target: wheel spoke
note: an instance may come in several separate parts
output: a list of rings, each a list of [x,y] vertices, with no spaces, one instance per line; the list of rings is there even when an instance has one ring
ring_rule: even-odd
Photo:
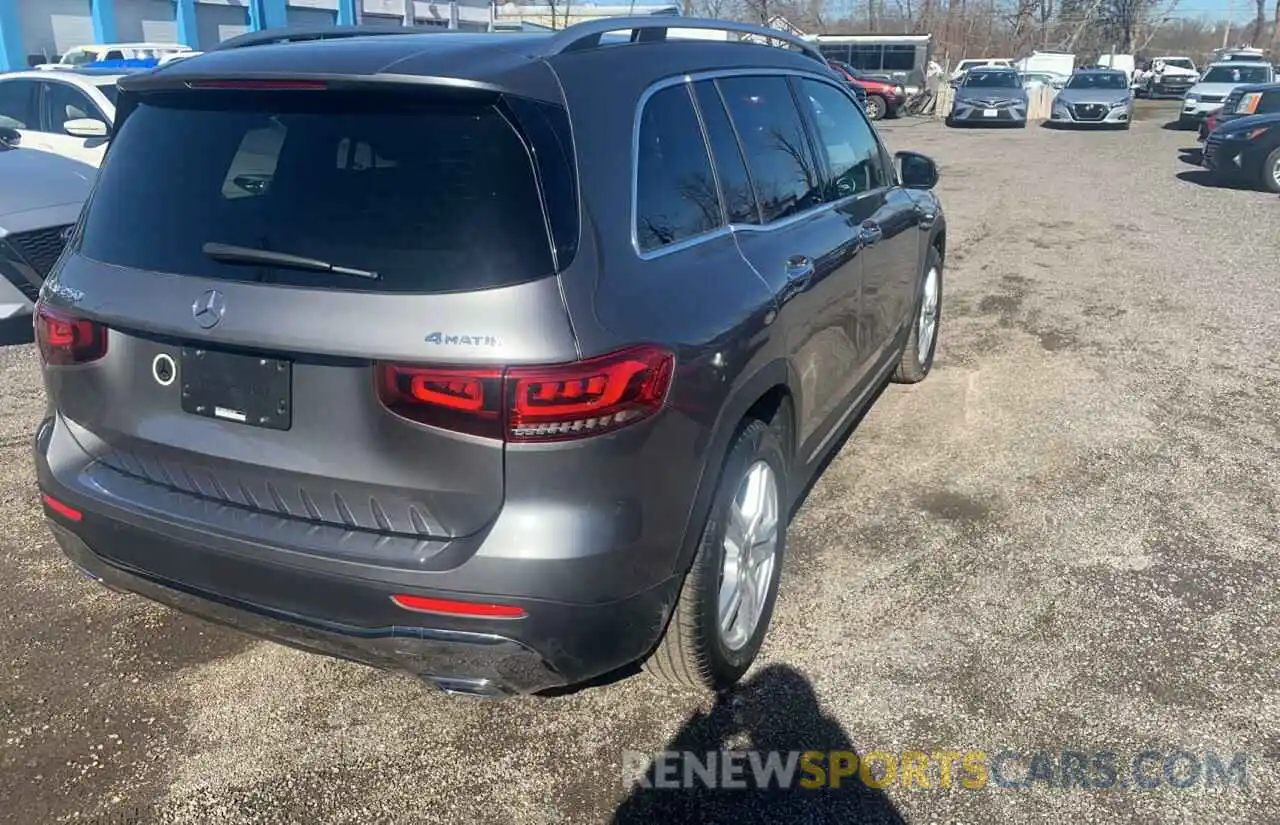
[[[780,526],[780,505],[777,478],[768,462],[758,459],[744,473],[726,516],[720,584],[717,595],[717,616],[723,643],[731,650],[740,649],[754,637],[771,584]]]

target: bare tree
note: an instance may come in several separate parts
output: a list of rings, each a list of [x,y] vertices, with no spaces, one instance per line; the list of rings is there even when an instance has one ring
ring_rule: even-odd
[[[1266,0],[1255,0],[1256,7],[1254,20],[1250,29],[1249,40],[1250,45],[1256,45],[1261,43],[1263,33],[1266,23]]]
[[[1280,55],[1280,0],[1276,0],[1273,22],[1273,28],[1271,40],[1271,50],[1273,58],[1277,55]]]

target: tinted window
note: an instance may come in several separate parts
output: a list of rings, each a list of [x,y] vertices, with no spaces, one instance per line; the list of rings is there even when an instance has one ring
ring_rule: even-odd
[[[836,88],[816,81],[804,80],[800,85],[812,112],[820,148],[826,156],[830,178],[827,198],[833,200],[885,186],[884,172],[880,160],[880,149],[871,128],[855,103]]]
[[[883,66],[884,70],[909,71],[915,67],[916,47],[912,45],[886,45],[884,49]]]
[[[91,258],[123,266],[219,278],[348,290],[434,292],[508,285],[550,274],[553,268],[548,235],[527,150],[505,118],[491,106],[448,104],[373,94],[269,94],[221,92],[209,94],[174,93],[144,98],[119,129],[85,221],[81,251]],[[291,253],[381,274],[378,281],[258,265],[240,266],[213,261],[201,249],[209,242]]]
[[[726,113],[719,93],[713,81],[701,81],[694,86],[696,96],[712,151],[721,190],[730,222],[752,224],[759,224],[759,214],[751,181],[745,165],[735,133]]]
[[[0,81],[0,127],[17,128],[15,129],[34,128],[38,125],[34,104],[34,93],[36,85],[33,81],[25,80]]]
[[[87,96],[77,88],[69,84],[57,82],[44,82],[41,106],[44,117],[44,131],[61,134],[66,121],[84,118],[101,119],[101,115]]]
[[[638,139],[636,225],[640,250],[650,250],[710,231],[723,223],[720,203],[702,131],[685,83],[658,91],[647,101],[642,115]]]
[[[741,77],[721,79],[718,83],[746,154],[763,219],[767,222],[791,216],[821,202],[820,181],[803,126],[787,81],[781,77]]]
[[[1259,114],[1280,112],[1280,91],[1270,91],[1263,93],[1255,113]]]
[[[114,105],[118,105],[118,88],[116,84],[112,83],[98,86],[98,91]]]
[[[860,44],[851,46],[850,63],[858,69],[873,71],[880,71],[883,67],[882,63],[883,47],[878,44]]]

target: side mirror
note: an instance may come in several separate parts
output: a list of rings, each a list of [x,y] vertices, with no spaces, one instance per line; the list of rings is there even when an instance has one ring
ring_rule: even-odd
[[[90,139],[108,137],[110,129],[107,124],[94,118],[77,118],[65,122],[63,128],[66,134],[76,137]]]
[[[21,142],[21,133],[10,127],[0,127],[0,151],[18,148]]]
[[[918,153],[907,151],[900,151],[895,154],[895,160],[898,167],[900,181],[905,188],[930,190],[936,185],[939,175],[936,164],[931,158]]]

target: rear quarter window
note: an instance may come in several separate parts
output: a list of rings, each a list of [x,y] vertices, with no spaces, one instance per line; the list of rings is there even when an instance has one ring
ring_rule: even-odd
[[[157,93],[143,97],[122,125],[104,164],[84,223],[80,251],[85,257],[120,266],[203,277],[344,290],[425,293],[493,288],[536,279],[554,272],[552,249],[530,152],[506,115],[495,106],[432,102],[377,93],[316,92],[276,93],[218,91],[206,93]],[[201,250],[207,242],[287,253],[378,273],[376,281],[262,265],[235,265],[213,260]]]

